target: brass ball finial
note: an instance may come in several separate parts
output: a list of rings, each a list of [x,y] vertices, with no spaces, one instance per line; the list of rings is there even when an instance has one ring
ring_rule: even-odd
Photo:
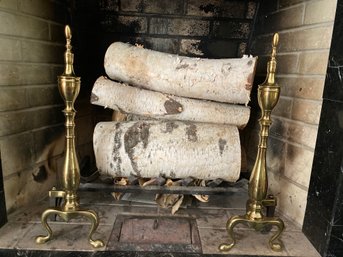
[[[72,37],[71,30],[69,25],[66,25],[65,28],[65,36],[67,40],[71,40]]]
[[[277,47],[277,46],[279,42],[279,34],[277,33],[276,32],[273,36],[273,40],[272,45],[273,47]]]
[[[272,59],[275,59],[276,53],[276,47],[278,46],[279,40],[279,35],[280,34],[276,33],[273,35],[272,46]]]

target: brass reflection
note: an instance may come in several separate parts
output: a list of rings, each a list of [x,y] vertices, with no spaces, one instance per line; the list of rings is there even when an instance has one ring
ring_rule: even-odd
[[[280,86],[277,85],[275,81],[276,59],[276,50],[279,40],[279,36],[276,32],[273,37],[271,58],[267,65],[267,75],[266,79],[258,88],[258,102],[261,109],[261,118],[259,119],[260,127],[260,138],[258,147],[258,151],[250,179],[248,192],[249,194],[249,198],[247,202],[246,214],[241,216],[232,216],[227,222],[227,228],[229,243],[224,243],[219,246],[219,251],[226,252],[233,248],[236,243],[236,240],[234,236],[234,228],[237,224],[242,223],[254,228],[256,231],[265,231],[265,229],[271,226],[276,226],[277,230],[269,240],[269,244],[272,250],[277,251],[282,251],[283,245],[279,237],[284,229],[284,223],[279,217],[269,217],[264,214],[266,208],[272,206],[276,206],[276,197],[267,197],[268,184],[266,160],[267,142],[271,120],[271,113],[278,101],[280,93]]]
[[[64,73],[58,77],[58,87],[61,95],[64,100],[66,107],[63,111],[66,118],[65,126],[66,130],[66,147],[65,158],[62,176],[62,190],[56,190],[54,187],[49,193],[49,197],[54,198],[62,198],[63,202],[61,206],[45,210],[41,217],[41,221],[48,234],[45,236],[41,235],[36,238],[36,243],[42,244],[52,239],[53,234],[51,229],[47,222],[48,217],[51,215],[57,215],[67,222],[72,219],[81,216],[86,217],[91,223],[91,228],[88,235],[89,243],[94,247],[101,247],[105,244],[100,240],[96,240],[92,239],[92,236],[99,224],[99,219],[97,213],[92,210],[84,210],[80,209],[77,193],[80,181],[80,172],[75,147],[75,125],[74,121],[76,112],[74,108],[74,104],[80,90],[80,77],[75,76],[73,68],[73,64],[74,56],[72,52],[71,40],[72,34],[69,26],[65,26],[66,46],[66,50],[64,55],[65,65]]]

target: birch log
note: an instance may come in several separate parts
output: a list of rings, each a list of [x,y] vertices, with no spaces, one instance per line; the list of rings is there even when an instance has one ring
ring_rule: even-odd
[[[164,93],[193,98],[212,100],[222,102],[247,104],[250,99],[250,92],[252,87],[256,62],[257,58],[244,56],[243,58],[223,59],[212,59],[185,57],[155,51],[142,48],[119,42],[111,44],[107,50],[104,61],[104,66],[107,74],[110,78],[136,86]]]
[[[219,178],[224,180],[233,182],[238,179],[240,171],[241,159],[241,155],[239,135],[237,127],[225,125],[174,121],[139,121],[137,122],[102,122],[98,123],[95,129],[93,139],[94,150],[98,169],[101,172],[115,177],[128,176],[148,177],[149,178],[161,176],[171,178],[181,178],[192,177],[200,179],[215,179]]]
[[[149,117],[157,119],[182,120],[200,122],[228,124],[244,127],[248,123],[251,108],[243,106],[189,98],[173,96],[153,91],[137,88],[120,83],[112,81],[104,77],[100,77],[95,83],[92,92],[91,103],[109,108],[126,113],[130,113]]]

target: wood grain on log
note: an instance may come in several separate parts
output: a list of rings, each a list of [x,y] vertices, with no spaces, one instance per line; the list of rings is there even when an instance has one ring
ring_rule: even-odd
[[[213,123],[228,124],[235,125],[239,127],[243,127],[248,123],[251,108],[243,106],[189,98],[173,96],[153,91],[133,87],[107,79],[101,76],[95,83],[92,92],[91,103],[109,108],[126,113],[130,113],[149,117],[157,119],[180,120]]]
[[[250,99],[250,92],[252,87],[257,57],[248,57],[228,59],[210,59],[186,57],[159,52],[141,48],[120,42],[116,42],[109,47],[105,55],[104,64],[107,75],[112,79],[120,81],[139,87],[179,96],[217,101],[222,102],[247,104]]]
[[[149,177],[149,178],[162,176],[172,178],[181,178],[192,177],[202,179],[215,179],[219,178],[224,180],[233,182],[237,180],[240,172],[241,158],[241,153],[238,129],[234,126],[176,121],[138,121],[136,122],[101,122],[97,124],[94,132],[93,143],[96,160],[99,171],[116,177],[127,176]]]

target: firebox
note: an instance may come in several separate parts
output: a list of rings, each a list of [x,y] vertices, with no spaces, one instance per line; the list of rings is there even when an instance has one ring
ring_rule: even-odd
[[[270,192],[278,197],[278,212],[300,227],[323,256],[338,256],[343,251],[339,243],[342,238],[342,225],[339,216],[342,210],[342,176],[340,170],[342,148],[340,144],[342,132],[340,61],[339,45],[340,39],[339,28],[342,8],[340,0],[280,0],[276,1],[258,0],[188,0],[165,1],[145,0],[50,0],[18,0],[0,2],[0,84],[1,88],[0,115],[0,125],[2,173],[0,184],[0,195],[2,203],[0,209],[0,224],[5,222],[5,216],[32,205],[32,199],[44,199],[55,184],[63,165],[64,139],[64,118],[61,111],[64,107],[57,88],[57,76],[63,72],[63,53],[65,48],[64,25],[69,23],[73,30],[73,50],[75,54],[75,73],[82,78],[80,95],[76,103],[76,138],[81,174],[85,179],[95,171],[95,164],[92,141],[94,127],[97,122],[111,119],[112,112],[89,104],[91,89],[97,77],[105,74],[103,67],[103,57],[108,46],[115,41],[127,42],[158,51],[201,58],[236,58],[245,54],[259,56],[254,85],[260,84],[265,77],[273,32],[279,32],[280,40],[278,51],[277,81],[281,88],[281,97],[274,111],[267,158]],[[255,85],[252,92],[250,105],[252,113],[248,124],[241,133],[241,142],[246,154],[245,177],[249,176],[257,152],[259,111]],[[123,224],[129,221],[119,218]],[[194,220],[190,220],[188,224],[194,225]]]

